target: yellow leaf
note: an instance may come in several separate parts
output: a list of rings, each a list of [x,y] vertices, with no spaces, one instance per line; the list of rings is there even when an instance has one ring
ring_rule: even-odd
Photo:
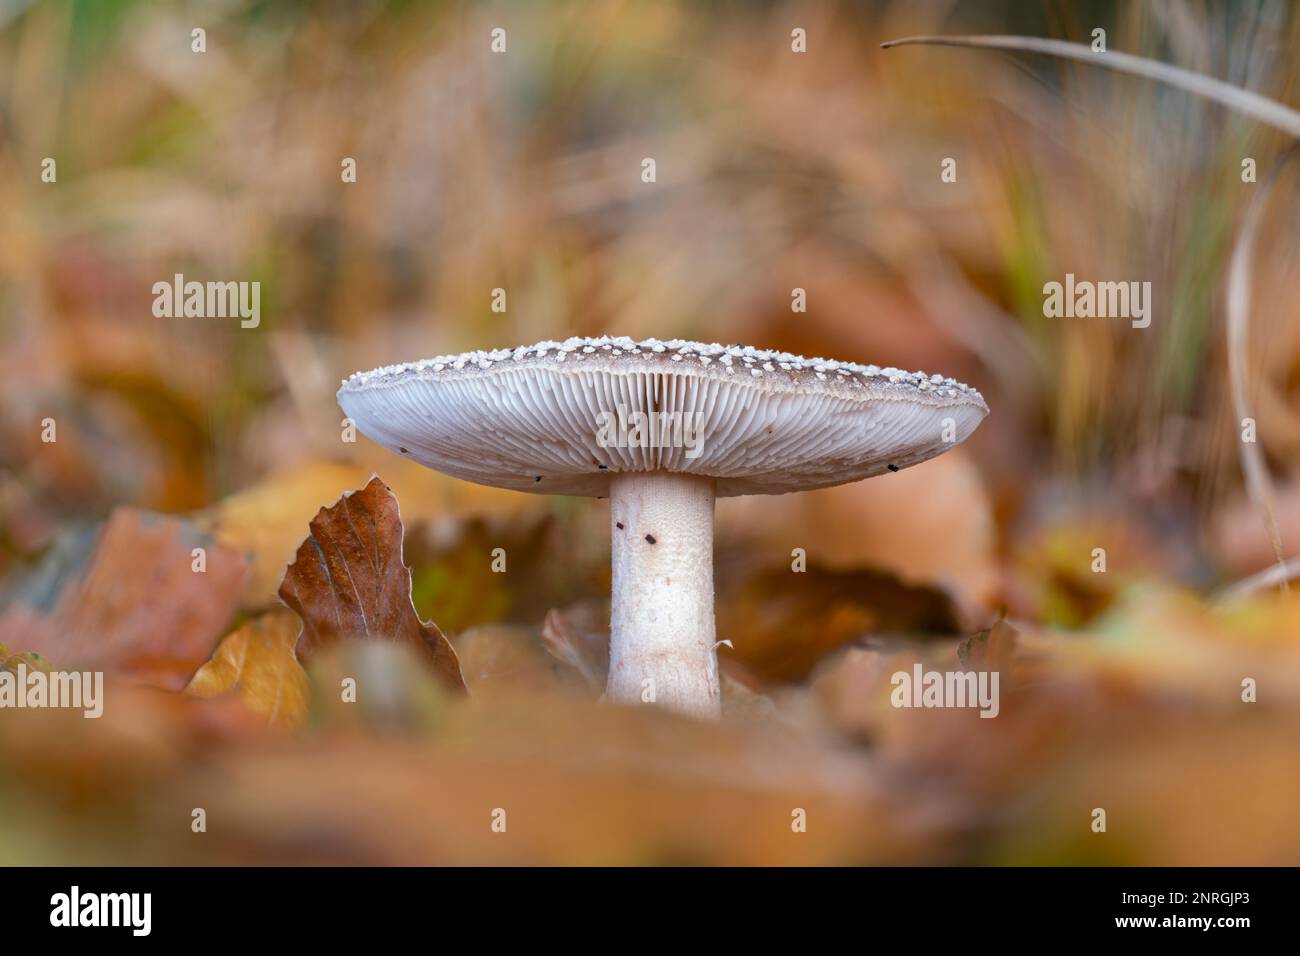
[[[273,611],[247,623],[223,639],[211,659],[199,669],[186,689],[186,693],[205,699],[236,691],[245,705],[264,718],[273,726],[291,728],[301,725],[308,711],[308,680],[294,653],[299,626],[295,615],[287,611]]]

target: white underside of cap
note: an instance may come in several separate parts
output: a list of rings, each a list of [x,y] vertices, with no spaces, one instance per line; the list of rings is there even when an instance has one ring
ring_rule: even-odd
[[[536,493],[606,496],[611,473],[664,471],[716,478],[718,496],[790,492],[839,484],[906,467],[935,456],[968,437],[988,411],[978,392],[944,378],[746,349],[725,350],[696,343],[637,343],[624,339],[578,340],[501,353],[473,353],[383,369],[350,378],[339,392],[339,403],[365,435],[402,455],[466,481]]]

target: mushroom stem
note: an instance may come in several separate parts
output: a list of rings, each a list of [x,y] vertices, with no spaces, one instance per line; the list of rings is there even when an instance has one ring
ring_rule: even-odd
[[[717,719],[721,709],[715,641],[713,573],[713,531],[715,483],[712,478],[665,472],[622,473],[610,475],[610,499],[613,577],[610,659],[607,698],[620,702],[649,703],[699,717]]]

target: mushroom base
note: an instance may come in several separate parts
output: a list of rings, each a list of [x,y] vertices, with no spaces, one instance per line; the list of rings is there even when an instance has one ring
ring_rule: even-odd
[[[610,659],[607,699],[621,702],[654,705],[700,717],[717,719],[721,711],[714,622],[713,537],[715,482],[710,478],[663,472],[614,474],[610,479],[610,498],[613,578]]]

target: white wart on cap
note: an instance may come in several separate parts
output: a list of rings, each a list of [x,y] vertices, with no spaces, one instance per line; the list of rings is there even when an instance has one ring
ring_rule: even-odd
[[[440,357],[358,373],[345,381],[338,396],[342,408],[364,433],[385,447],[437,470],[476,483],[537,493],[607,497],[612,473],[661,471],[714,478],[717,496],[784,493],[841,484],[900,469],[938,455],[970,435],[989,409],[978,392],[950,378],[735,346],[605,337],[541,343],[530,347]],[[691,430],[683,439],[696,438],[695,447],[663,435],[664,427]],[[602,434],[601,415],[611,428]],[[645,422],[640,434],[630,426]]]
[[[364,434],[399,454],[470,482],[537,493],[610,497],[613,572],[609,698],[626,703],[651,703],[704,718],[720,714],[713,603],[712,536],[715,497],[781,493],[833,486],[908,467],[937,455],[970,436],[989,409],[978,392],[949,378],[743,347],[604,337],[434,358],[352,375],[338,392],[339,404]]]

